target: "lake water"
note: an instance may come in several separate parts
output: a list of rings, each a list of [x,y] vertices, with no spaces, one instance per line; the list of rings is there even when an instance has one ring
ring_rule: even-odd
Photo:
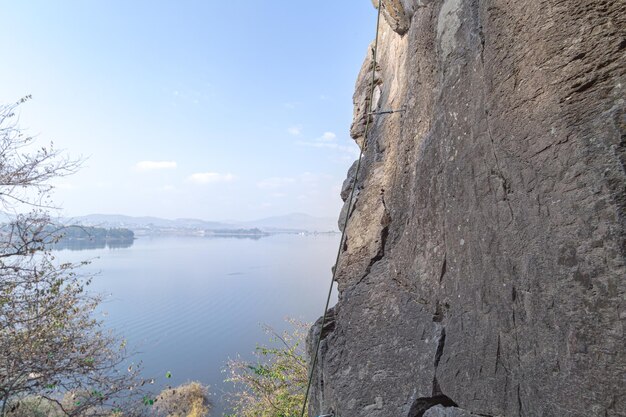
[[[269,339],[259,325],[266,324],[280,330],[290,327],[283,321],[286,317],[312,322],[322,314],[340,235],[276,235],[259,239],[178,237],[137,239],[131,247],[110,249],[104,248],[78,251],[62,250],[55,253],[63,261],[94,260],[85,270],[100,271],[90,289],[108,295],[102,307],[104,323],[126,338],[131,349],[139,352],[135,360],[142,360],[146,377],[155,377],[163,384],[177,385],[190,380],[197,380],[209,385],[216,407],[212,416],[221,416],[223,409],[221,397],[228,384],[223,383],[226,374],[222,372],[228,359],[240,355],[250,358],[255,346]],[[166,372],[172,372],[172,379],[164,380]]]

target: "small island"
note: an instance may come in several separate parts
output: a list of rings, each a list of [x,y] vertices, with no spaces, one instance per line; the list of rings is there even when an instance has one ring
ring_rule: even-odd
[[[131,247],[135,239],[135,235],[132,230],[124,228],[107,228],[87,226],[72,225],[61,227],[56,234],[59,236],[51,246],[55,249],[62,249],[79,250],[84,249],[113,248],[126,248]]]

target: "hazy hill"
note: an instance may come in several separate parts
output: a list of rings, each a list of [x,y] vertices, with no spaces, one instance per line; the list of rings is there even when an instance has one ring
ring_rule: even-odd
[[[336,219],[311,216],[303,213],[293,213],[288,215],[270,217],[252,221],[238,221],[220,222],[189,218],[173,219],[166,219],[146,216],[138,217],[114,214],[93,214],[63,219],[64,224],[77,224],[87,226],[93,226],[109,228],[127,228],[133,230],[150,228],[165,229],[210,230],[246,229],[255,228],[271,232],[322,232],[337,231]]]
[[[285,215],[269,217],[249,222],[239,223],[246,227],[256,227],[265,230],[301,230],[323,232],[338,231],[337,222],[335,218],[314,217],[303,213],[293,213]]]
[[[166,228],[181,228],[204,229],[234,228],[232,225],[195,219],[177,219],[173,220],[146,216],[140,217],[112,214],[90,214],[88,215],[63,219],[65,223],[79,224],[87,226],[114,227],[141,228],[151,227]]]

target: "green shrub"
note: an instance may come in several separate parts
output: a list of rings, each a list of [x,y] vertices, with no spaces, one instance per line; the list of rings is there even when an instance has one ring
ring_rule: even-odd
[[[294,417],[299,415],[302,405],[308,377],[307,362],[304,347],[307,324],[290,321],[293,326],[293,331],[279,334],[269,327],[265,328],[266,332],[271,335],[272,346],[260,345],[255,350],[256,362],[251,362],[240,359],[228,361],[227,368],[230,377],[225,380],[234,384],[236,391],[228,395],[228,401],[232,409],[232,417]]]

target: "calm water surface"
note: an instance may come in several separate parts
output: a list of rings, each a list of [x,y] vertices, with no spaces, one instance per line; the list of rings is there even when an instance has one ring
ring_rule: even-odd
[[[55,253],[63,261],[94,260],[87,270],[100,272],[90,288],[107,296],[101,310],[105,323],[126,338],[131,349],[139,352],[135,360],[142,360],[146,377],[156,377],[163,384],[175,385],[191,380],[198,380],[210,385],[217,406],[212,416],[220,416],[224,408],[220,398],[229,385],[222,383],[227,374],[222,372],[228,359],[240,354],[249,358],[257,343],[265,343],[267,337],[259,326],[266,323],[280,330],[288,327],[284,320],[288,317],[310,322],[315,320],[321,315],[331,275],[331,269],[339,241],[339,235],[300,236],[296,235],[276,235],[256,240],[232,238],[139,238],[130,248],[96,249],[77,251],[62,250]],[[170,370],[172,378],[166,381],[164,376]]]

